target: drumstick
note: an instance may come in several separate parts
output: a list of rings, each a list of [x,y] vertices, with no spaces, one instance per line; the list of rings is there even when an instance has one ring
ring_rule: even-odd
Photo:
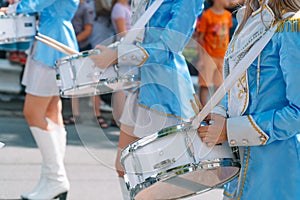
[[[194,98],[194,99],[199,109],[199,111],[201,111],[203,107],[197,95],[195,93],[193,94]]]
[[[196,105],[191,98],[190,102],[193,109],[196,115],[200,112]]]
[[[51,43],[48,41],[40,37],[36,36],[34,37],[41,42],[42,42],[51,47],[65,54],[69,55],[73,54],[60,47],[52,43]]]
[[[70,54],[79,54],[79,52],[59,42],[51,38],[40,33],[37,33],[37,37],[38,36],[44,39],[45,40],[49,41],[49,42],[54,44],[62,48],[63,49],[64,49],[68,52],[70,52]]]

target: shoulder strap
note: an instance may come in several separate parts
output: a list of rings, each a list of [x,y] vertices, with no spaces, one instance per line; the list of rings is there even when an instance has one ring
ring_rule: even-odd
[[[248,68],[271,39],[274,34],[277,27],[278,26],[274,26],[266,32],[259,41],[254,44],[250,49],[246,55],[242,58],[235,68],[231,72],[224,81],[222,85],[220,86],[207,103],[203,108],[200,113],[196,116],[192,122],[192,126],[196,129],[200,126],[200,122],[204,120],[205,118],[216,105],[220,102],[227,92],[238,80]]]
[[[150,19],[160,6],[163,2],[163,0],[156,0],[143,14],[136,22],[130,30],[125,36],[123,40],[120,42],[123,44],[130,44],[134,42],[141,29],[143,29]]]

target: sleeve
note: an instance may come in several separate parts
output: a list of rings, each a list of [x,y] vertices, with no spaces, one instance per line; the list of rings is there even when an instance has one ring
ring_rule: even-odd
[[[93,24],[93,11],[94,10],[90,9],[87,5],[85,9],[86,11],[84,13],[84,25],[91,24]]]
[[[202,9],[202,0],[179,0],[174,3],[172,3],[170,13],[170,18],[165,27],[160,27],[159,41],[155,42],[146,44],[142,44],[139,48],[132,47],[138,51],[128,50],[132,54],[121,52],[120,53],[123,57],[119,57],[118,62],[121,66],[125,64],[122,60],[127,60],[131,57],[136,57],[136,55],[142,55],[145,59],[140,62],[135,61],[130,63],[130,65],[140,65],[146,62],[153,63],[161,63],[166,61],[171,58],[170,53],[178,53],[182,51],[185,45],[190,38],[192,31],[191,31],[195,26],[196,19]],[[120,51],[122,44],[118,48],[118,52]],[[156,32],[159,30],[153,30]],[[128,62],[125,63],[128,64]]]
[[[16,10],[17,13],[26,13],[39,12],[43,10],[45,8],[49,6],[55,2],[57,0],[22,0],[22,1],[18,3]]]
[[[279,140],[286,140],[300,133],[300,95],[299,90],[300,80],[298,76],[300,73],[300,58],[299,54],[300,38],[300,28],[296,31],[295,27],[299,27],[300,19],[292,21],[286,22],[285,27],[292,27],[293,31],[284,30],[283,32],[277,33],[278,38],[279,50],[278,54],[280,60],[279,64],[282,71],[283,77],[286,87],[286,98],[288,102],[287,105],[278,109],[274,109],[260,113],[251,115],[233,118],[227,120],[227,131],[230,145],[235,146],[252,146],[269,144]],[[240,134],[242,129],[248,135]]]
[[[218,114],[224,116],[222,117],[226,118],[228,117],[227,110],[227,95],[228,97],[227,93],[217,106],[212,109],[210,113]]]
[[[124,9],[118,4],[114,4],[116,5],[114,6],[111,14],[112,19],[115,19],[113,20],[120,18],[126,18],[126,14]]]

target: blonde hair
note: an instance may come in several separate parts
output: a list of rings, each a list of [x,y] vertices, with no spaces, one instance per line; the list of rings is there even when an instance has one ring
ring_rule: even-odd
[[[284,14],[288,12],[296,12],[300,10],[300,1],[298,0],[269,0],[269,2],[268,4],[274,13],[275,17],[275,22],[282,20]],[[245,24],[247,20],[255,10],[259,8],[260,2],[264,3],[263,4],[267,1],[265,0],[247,0],[246,3],[246,8],[244,17],[241,23],[241,24],[236,32],[237,33],[239,33]]]

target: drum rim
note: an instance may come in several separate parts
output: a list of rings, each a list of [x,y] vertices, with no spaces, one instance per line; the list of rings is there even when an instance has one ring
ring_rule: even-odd
[[[25,37],[13,38],[8,38],[1,40],[0,39],[0,44],[9,44],[19,42],[30,42],[34,40],[34,36],[23,36]]]
[[[31,15],[27,13],[22,13],[18,14],[12,13],[13,14],[8,14],[0,15],[0,19],[7,19],[11,18],[24,17],[36,17],[36,15]]]
[[[192,129],[193,127],[191,123],[189,122],[184,122],[182,123],[164,128],[159,131],[148,136],[146,136],[130,144],[122,150],[120,156],[121,162],[130,155],[131,152],[141,148],[149,144],[157,139],[176,133],[184,131],[188,131]]]
[[[131,75],[125,75],[118,78],[109,78],[101,79],[97,82],[91,82],[78,85],[76,88],[71,88],[63,89],[65,90],[60,89],[60,93],[61,97],[67,98],[82,97],[87,97],[93,95],[98,95],[110,93],[120,90],[123,90],[124,88],[118,88],[117,90],[113,90],[113,88],[111,92],[97,92],[97,87],[105,85],[108,85],[116,81],[124,83],[137,83],[129,88],[125,88],[127,89],[133,88],[138,86],[140,83],[140,74],[133,74]],[[95,92],[76,95],[70,95],[64,93],[68,92],[73,91],[82,87],[86,87],[84,86],[89,86],[95,88]]]
[[[130,185],[129,181],[125,179],[126,185],[127,187],[130,191],[130,196],[134,198],[135,196],[143,190],[159,182],[168,180],[169,179],[176,176],[185,174],[191,172],[195,172],[198,170],[205,170],[216,169],[216,167],[215,166],[211,168],[209,167],[203,168],[203,164],[201,164],[202,160],[200,163],[196,164],[191,163],[173,168],[163,172],[160,172],[147,178],[144,182],[137,184],[135,187],[131,188]],[[225,183],[229,182],[235,178],[240,173],[241,165],[239,160],[231,158],[220,158],[219,161],[219,167],[235,167],[238,169],[236,173],[225,181],[223,181],[216,185],[212,187],[209,187],[205,190],[198,191],[191,194],[180,197],[180,198],[185,197],[191,196],[205,192],[213,189],[225,184]],[[217,162],[215,161],[207,161],[204,165],[209,163],[212,162]],[[127,173],[125,173],[125,176],[127,176]],[[201,167],[198,166],[201,165]],[[149,179],[152,178],[151,180]]]

